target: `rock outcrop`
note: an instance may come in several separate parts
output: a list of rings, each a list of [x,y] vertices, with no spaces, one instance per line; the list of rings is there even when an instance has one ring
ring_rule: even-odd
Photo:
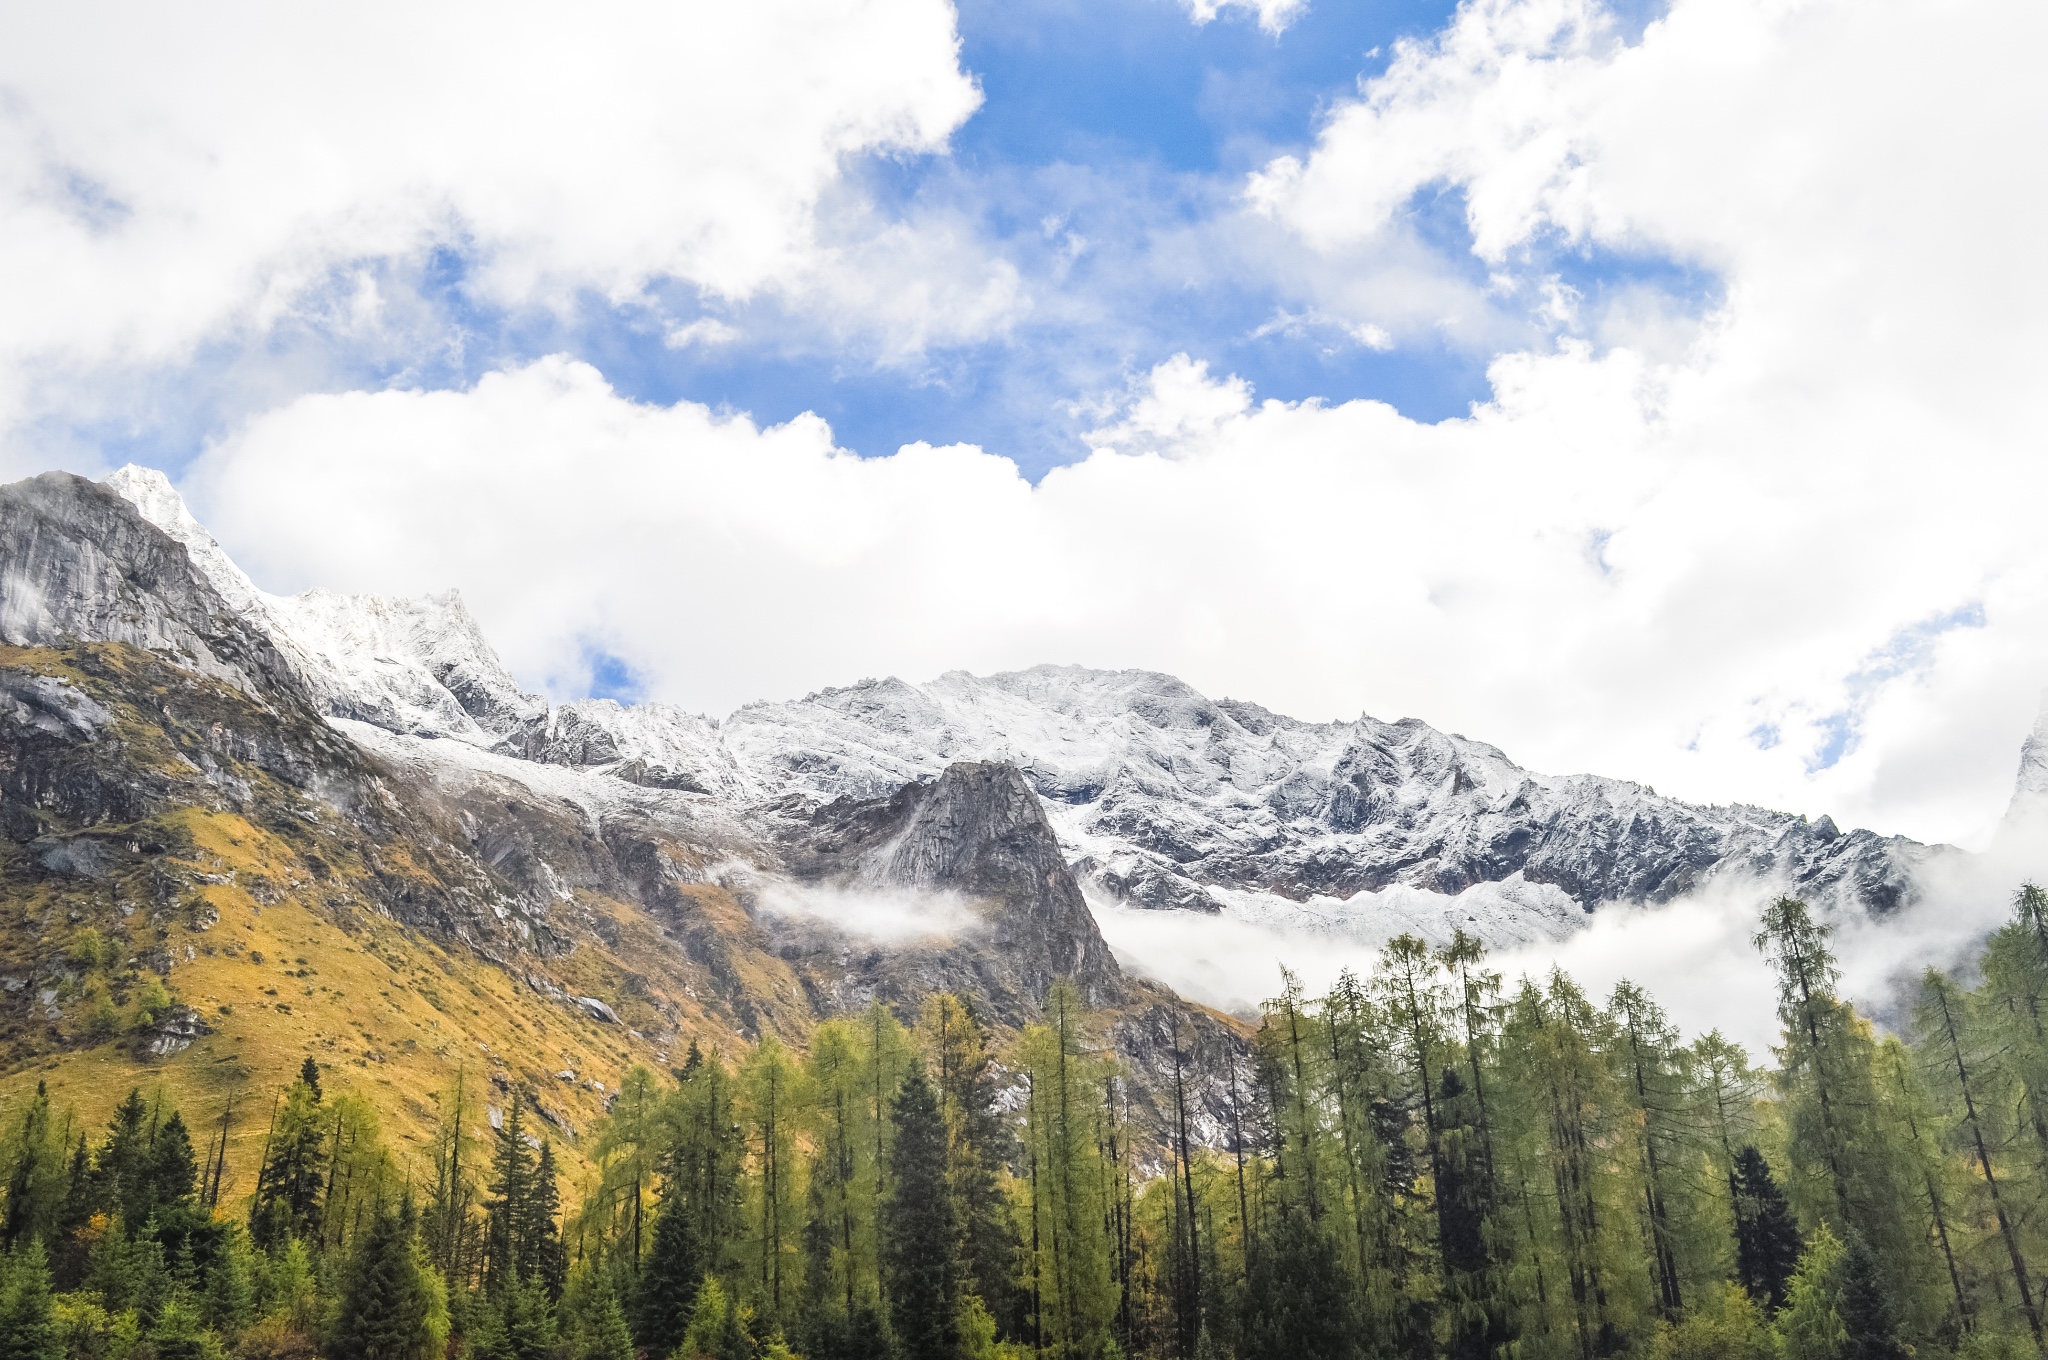
[[[972,955],[982,990],[995,993],[1000,1009],[1016,1016],[1038,1001],[1055,979],[1070,978],[1092,1005],[1113,1004],[1126,996],[1122,971],[1104,941],[1038,799],[1015,766],[999,763],[960,763],[928,781],[911,782],[881,800],[841,799],[813,810],[807,820],[789,827],[789,865],[800,879],[856,889],[955,894],[979,910],[984,926],[949,947]]]

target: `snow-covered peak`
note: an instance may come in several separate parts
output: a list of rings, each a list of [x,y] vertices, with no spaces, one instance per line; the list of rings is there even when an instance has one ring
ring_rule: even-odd
[[[103,479],[103,484],[130,502],[147,521],[184,546],[193,565],[231,608],[247,617],[260,614],[274,597],[262,593],[196,518],[162,471],[129,463]]]
[[[546,702],[519,689],[454,591],[411,599],[366,595],[340,595],[317,589],[290,598],[262,592],[197,520],[163,472],[130,464],[107,477],[103,484],[132,503],[146,519],[185,547],[189,559],[234,611],[266,633],[326,712],[409,734],[452,737],[486,746],[545,716]]]
[[[108,482],[181,543],[223,596],[268,630],[330,714],[406,735],[452,737],[536,764],[641,786],[713,797],[734,814],[785,817],[805,804],[880,797],[966,761],[1015,764],[1040,799],[1067,855],[1096,900],[1142,907],[1245,911],[1245,903],[1353,902],[1383,915],[1395,887],[1458,901],[1479,885],[1513,882],[1543,920],[1608,901],[1664,901],[1719,875],[1738,874],[1882,911],[1906,901],[1923,847],[1751,807],[1694,807],[1621,780],[1535,775],[1494,747],[1410,719],[1307,723],[1244,701],[1212,699],[1169,674],[1047,665],[984,677],[953,671],[923,685],[886,678],[818,692],[796,701],[748,704],[720,723],[670,707],[589,700],[553,707],[519,690],[454,592],[410,600],[311,592],[287,600],[259,592],[198,525],[162,474],[129,467]],[[2024,756],[2019,794],[2048,808],[2048,718]]]

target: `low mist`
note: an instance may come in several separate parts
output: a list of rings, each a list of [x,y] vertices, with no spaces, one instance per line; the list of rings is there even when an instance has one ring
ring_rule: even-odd
[[[754,909],[763,917],[828,928],[845,935],[886,946],[900,946],[924,941],[958,938],[979,931],[984,924],[979,914],[958,894],[879,889],[850,889],[775,880],[761,883],[754,898]]]
[[[1762,909],[1784,886],[1767,881],[1729,878],[1663,905],[1607,904],[1584,916],[1584,927],[1495,947],[1490,962],[1509,986],[1559,965],[1601,1002],[1624,978],[1646,987],[1688,1038],[1717,1028],[1765,1063],[1778,1037],[1774,980],[1752,941]],[[1124,965],[1220,1009],[1246,1014],[1280,991],[1282,966],[1294,971],[1311,996],[1325,991],[1345,968],[1363,976],[1373,970],[1382,940],[1415,922],[1415,911],[1383,912],[1373,895],[1360,894],[1350,919],[1334,930],[1325,910],[1312,918],[1271,913],[1259,919],[1236,909],[1219,915],[1139,910],[1093,903],[1102,932]],[[1833,928],[1843,994],[1883,1027],[1903,1024],[1917,980],[1927,967],[1970,974],[1986,936],[2010,918],[2012,897],[2025,881],[2048,881],[2048,823],[2008,826],[1987,851],[1941,853],[1919,871],[1914,904],[1881,918],[1815,901],[1816,912]],[[1449,908],[1460,899],[1425,893],[1440,900],[1442,929],[1416,932],[1444,936],[1464,913]]]

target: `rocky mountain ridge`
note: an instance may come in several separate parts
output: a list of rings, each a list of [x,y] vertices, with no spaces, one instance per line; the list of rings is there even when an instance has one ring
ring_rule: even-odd
[[[521,696],[453,596],[414,602],[262,594],[206,538],[159,477],[119,477],[133,495],[60,473],[0,488],[0,833],[0,1086],[27,1061],[106,1063],[108,1046],[145,1065],[197,1043],[287,1042],[342,1052],[382,1038],[377,1001],[302,980],[386,963],[433,1006],[409,1019],[426,1068],[460,1070],[468,1044],[547,1109],[541,1052],[657,1062],[693,1038],[719,1047],[773,1032],[799,1043],[819,1018],[882,1002],[910,1021],[933,990],[956,990],[1001,1033],[1033,1020],[1052,982],[1069,977],[1100,1012],[1110,1042],[1131,1061],[1142,1105],[1175,1051],[1241,1048],[1238,1024],[1124,972],[1105,944],[1038,798],[1011,765],[958,763],[875,798],[812,799],[729,778],[733,798],[689,788],[661,752],[638,765],[599,745],[627,711],[595,704],[596,724]],[[480,1000],[518,984],[493,1015],[466,1021],[431,969]],[[76,937],[89,930],[123,965],[103,972],[98,942],[79,965]],[[263,971],[289,946],[289,999]],[[178,1000],[148,1002],[153,970]],[[834,909],[861,901],[866,922]]]
[[[922,686],[886,678],[818,692],[796,701],[749,704],[721,721],[663,705],[591,700],[552,705],[518,688],[454,593],[408,601],[315,592],[287,599],[262,594],[191,516],[162,474],[126,467],[107,482],[188,551],[196,568],[272,640],[328,714],[427,742],[454,741],[594,777],[704,796],[741,819],[780,800],[876,799],[963,762],[1014,764],[1037,795],[1082,886],[1098,905],[1262,916],[1306,904],[1368,936],[1410,927],[1439,935],[1453,919],[1507,944],[1566,933],[1603,902],[1658,903],[1731,875],[1789,888],[1837,907],[1887,914],[1910,901],[1917,869],[1946,850],[1756,807],[1691,805],[1630,782],[1591,775],[1549,776],[1522,769],[1497,748],[1409,720],[1310,724],[1243,701],[1209,699],[1170,675],[1049,666],[981,678],[955,671]]]

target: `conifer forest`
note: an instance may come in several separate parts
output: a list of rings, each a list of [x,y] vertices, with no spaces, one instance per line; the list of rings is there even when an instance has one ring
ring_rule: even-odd
[[[2048,892],[2028,885],[1965,976],[1928,971],[1882,1027],[1841,998],[1828,929],[1796,898],[1763,908],[1754,941],[1776,977],[1780,1044],[1754,1055],[1716,1033],[1684,1037],[1640,988],[1591,996],[1567,975],[1504,978],[1475,940],[1392,939],[1373,970],[1311,997],[1290,979],[1222,1072],[1177,1063],[1162,1097],[1138,1102],[1075,990],[1055,983],[1035,1024],[1001,1038],[957,995],[931,995],[914,1017],[875,1007],[819,1024],[796,1048],[771,1035],[724,1054],[696,1044],[673,1069],[634,1069],[574,1163],[523,1094],[462,1077],[440,1097],[441,1135],[429,1158],[393,1152],[372,1108],[313,1060],[260,1111],[178,1109],[138,1088],[103,1127],[86,1128],[44,1093],[5,1112],[0,1137],[0,1360],[410,1360],[467,1356],[482,1360],[1110,1360],[1595,1360],[1871,1360],[2048,1355]],[[240,1117],[267,1120],[260,1173],[230,1186],[223,1130]]]

